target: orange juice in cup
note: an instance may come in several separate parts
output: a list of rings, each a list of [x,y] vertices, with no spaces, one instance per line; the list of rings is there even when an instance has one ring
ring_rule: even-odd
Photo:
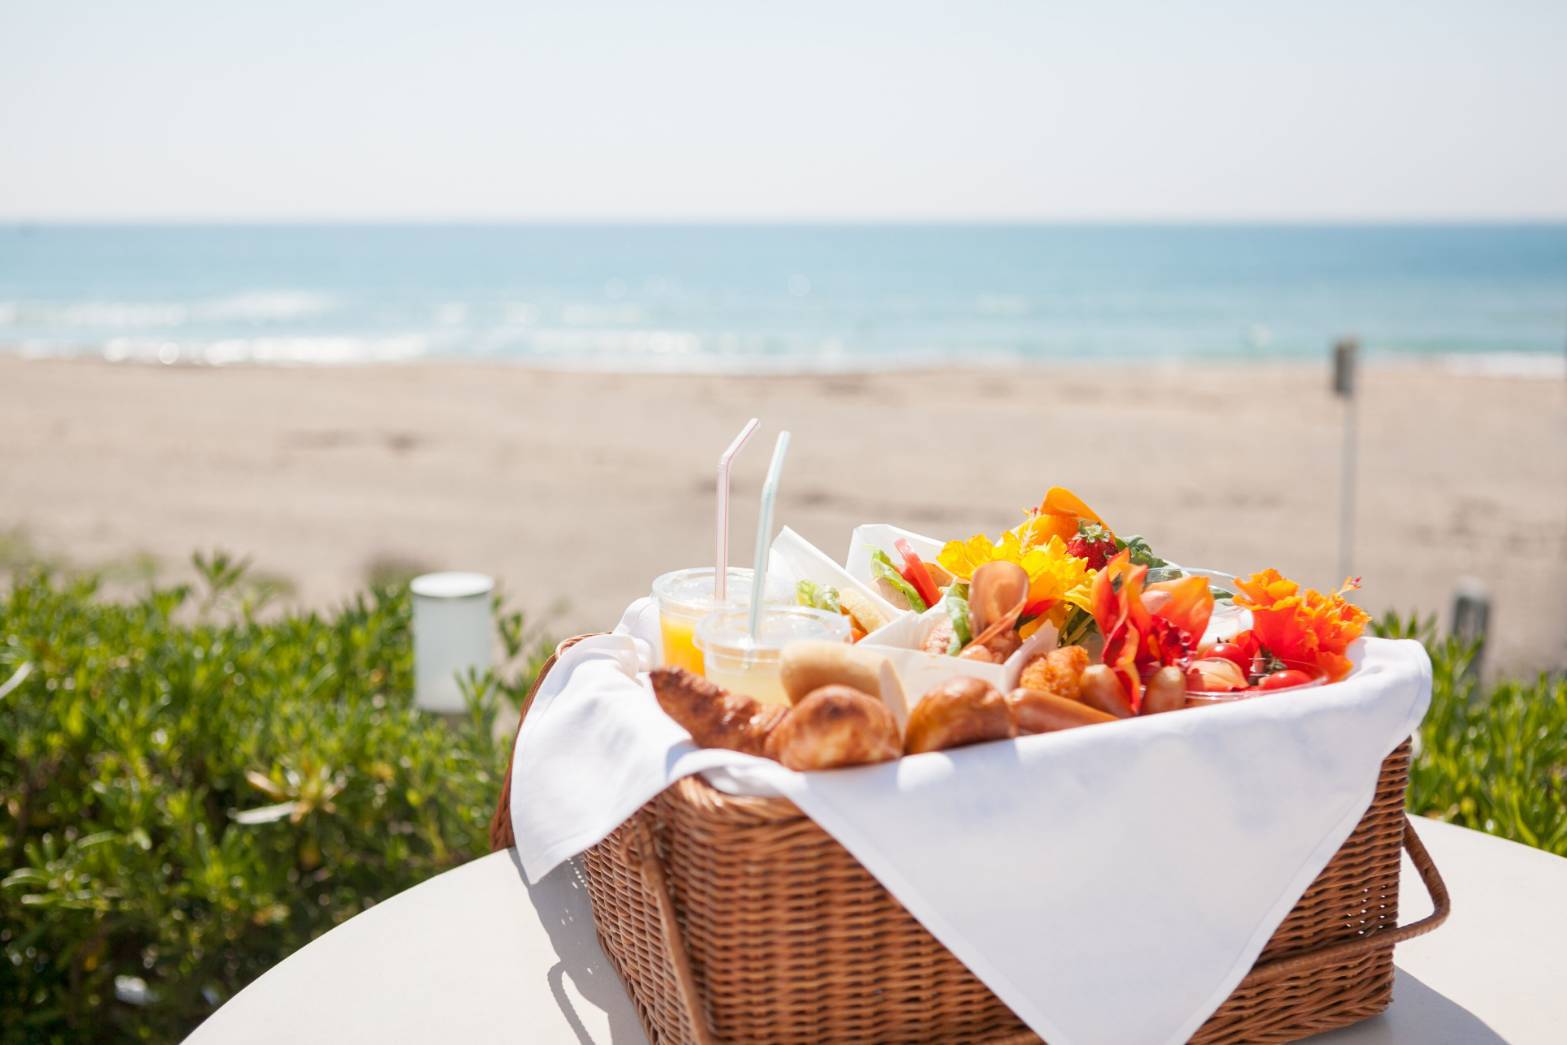
[[[694,642],[697,622],[717,607],[714,592],[715,567],[702,567],[679,570],[661,575],[653,583],[653,593],[658,602],[664,666],[684,668],[699,675],[704,673],[704,657]],[[745,605],[749,602],[752,586],[751,569],[729,568],[726,572],[725,605]]]

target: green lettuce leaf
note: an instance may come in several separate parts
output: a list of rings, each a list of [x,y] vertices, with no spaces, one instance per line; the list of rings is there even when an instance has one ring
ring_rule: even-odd
[[[888,555],[879,549],[872,553],[870,562],[872,574],[876,579],[884,581],[906,600],[910,608],[916,612],[923,612],[929,608],[913,586],[900,574]]]
[[[830,586],[818,584],[809,580],[803,580],[798,583],[796,595],[797,604],[821,610],[841,612],[837,589]]]

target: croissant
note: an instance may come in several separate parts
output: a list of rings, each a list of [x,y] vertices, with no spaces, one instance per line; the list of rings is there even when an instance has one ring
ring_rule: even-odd
[[[1021,671],[1017,684],[1019,688],[1046,692],[1075,701],[1081,699],[1079,678],[1090,662],[1087,652],[1082,646],[1074,645],[1051,650],[1028,663]]]
[[[911,712],[907,726],[904,749],[908,755],[1017,736],[1017,728],[1012,709],[1000,692],[982,680],[961,677],[950,679],[929,690]]]
[[[768,736],[765,745],[765,754],[793,770],[810,771],[876,763],[897,759],[901,753],[899,729],[893,714],[882,701],[846,685],[826,685],[813,690],[794,706]]]
[[[754,755],[764,755],[764,747],[769,735],[786,715],[788,709],[758,701],[751,697],[732,693],[681,668],[659,668],[650,673],[654,692],[665,713],[689,731],[695,744],[705,748],[724,748]]]

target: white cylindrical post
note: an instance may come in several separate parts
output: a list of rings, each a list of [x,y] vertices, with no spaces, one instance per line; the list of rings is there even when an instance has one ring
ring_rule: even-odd
[[[409,584],[413,599],[413,633],[416,706],[424,710],[447,714],[462,712],[466,706],[458,680],[471,669],[481,673],[493,664],[493,617],[490,603],[495,581],[483,574],[460,572],[442,572],[418,576]]]

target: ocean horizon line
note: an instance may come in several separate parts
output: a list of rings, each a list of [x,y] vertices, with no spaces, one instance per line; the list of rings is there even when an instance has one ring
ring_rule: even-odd
[[[1093,229],[1324,229],[1490,229],[1567,228],[1567,215],[1317,216],[1115,217],[849,217],[611,217],[466,217],[160,216],[138,217],[94,216],[60,217],[19,217],[0,214],[0,228],[102,229],[253,228],[310,229],[409,228],[665,229],[669,228],[742,229],[1028,228]]]

